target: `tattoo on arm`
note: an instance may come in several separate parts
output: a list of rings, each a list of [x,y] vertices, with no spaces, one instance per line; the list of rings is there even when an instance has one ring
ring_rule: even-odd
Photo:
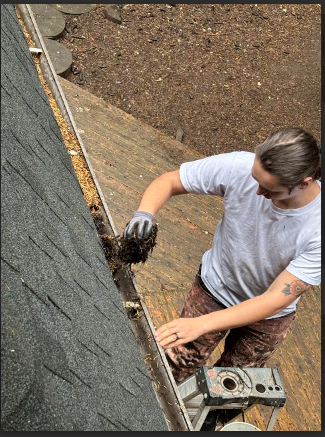
[[[310,287],[310,284],[307,283],[299,279],[296,280],[295,280],[290,284],[286,284],[285,288],[282,291],[286,296],[291,295],[297,296],[298,297]]]

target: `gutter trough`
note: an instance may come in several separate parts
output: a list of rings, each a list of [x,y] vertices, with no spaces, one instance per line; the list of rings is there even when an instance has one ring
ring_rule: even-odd
[[[163,350],[157,343],[154,337],[154,327],[148,310],[145,303],[141,298],[141,294],[130,268],[119,269],[115,276],[114,280],[118,289],[125,308],[137,308],[137,317],[129,316],[130,323],[144,361],[147,366],[158,402],[164,414],[168,429],[172,431],[193,431],[193,427],[174,379],[171,372]],[[95,173],[93,169],[86,150],[65,96],[58,79],[33,14],[29,5],[17,4],[16,6],[23,21],[33,41],[43,53],[40,60],[40,64],[43,75],[63,116],[79,143],[102,204],[102,215],[106,233],[114,237],[119,236]]]

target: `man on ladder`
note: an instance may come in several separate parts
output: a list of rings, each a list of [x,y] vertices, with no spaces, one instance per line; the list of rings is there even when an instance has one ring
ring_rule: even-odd
[[[218,343],[226,336],[224,352],[214,366],[221,367],[263,367],[284,339],[295,317],[296,305],[301,295],[315,285],[320,284],[321,272],[321,255],[320,146],[312,135],[300,128],[286,128],[273,133],[261,144],[257,146],[255,153],[241,151],[221,154],[182,164],[179,170],[166,173],[154,180],[144,192],[139,208],[125,228],[124,235],[129,238],[135,231],[138,238],[148,238],[151,232],[154,216],[172,196],[189,193],[223,196],[224,202],[224,216],[216,228],[212,246],[203,256],[201,265],[186,300],[180,317],[160,327],[155,333],[156,339],[164,349],[176,382],[181,383],[206,363]],[[215,430],[219,410],[211,410],[200,430]]]

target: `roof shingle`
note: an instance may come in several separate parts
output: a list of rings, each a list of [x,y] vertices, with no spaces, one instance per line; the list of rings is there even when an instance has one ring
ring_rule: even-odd
[[[2,189],[2,256],[1,260],[2,314],[2,400],[1,427],[3,431],[70,430],[107,430],[156,431],[167,430],[165,419],[157,401],[147,369],[142,359],[119,295],[111,275],[89,210],[80,188],[58,126],[38,77],[37,72],[12,5],[1,5],[2,99],[2,146],[1,151]]]

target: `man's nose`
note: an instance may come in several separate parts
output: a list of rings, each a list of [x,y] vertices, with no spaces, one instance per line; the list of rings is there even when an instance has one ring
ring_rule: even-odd
[[[265,191],[265,190],[259,186],[258,187],[256,193],[257,195],[261,195],[266,192]]]

